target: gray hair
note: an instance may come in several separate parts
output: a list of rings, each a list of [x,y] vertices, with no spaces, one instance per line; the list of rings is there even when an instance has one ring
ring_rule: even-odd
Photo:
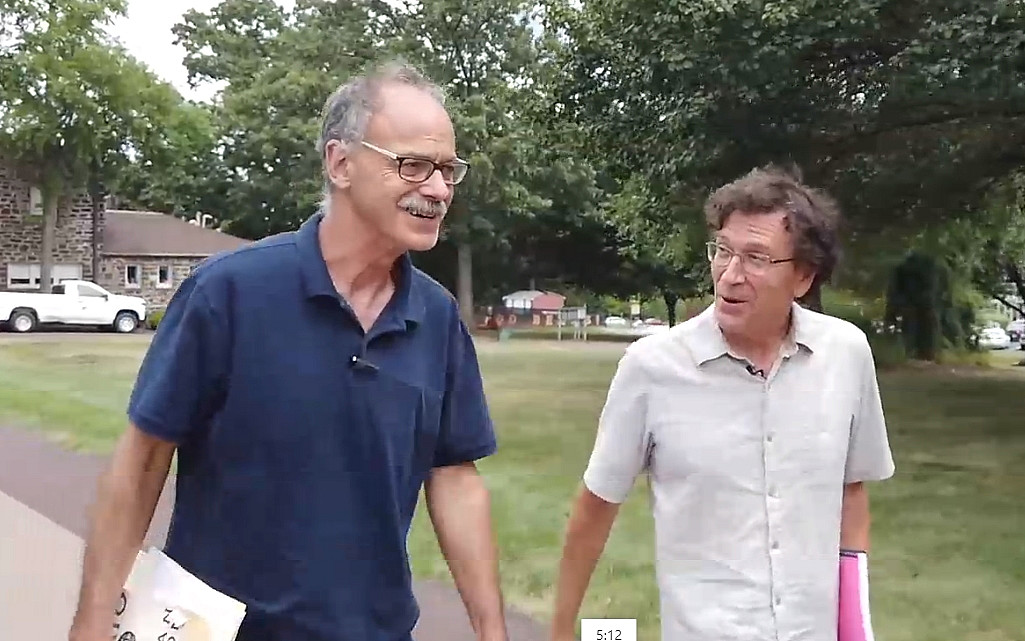
[[[374,68],[370,73],[356,76],[343,83],[328,97],[322,110],[321,129],[316,145],[316,149],[323,165],[327,143],[333,140],[341,141],[347,148],[362,141],[372,116],[380,107],[378,99],[382,87],[393,84],[409,86],[424,91],[444,106],[446,97],[444,90],[416,68],[404,62],[390,62]],[[325,167],[322,205],[326,211],[330,203],[331,184],[327,176]]]

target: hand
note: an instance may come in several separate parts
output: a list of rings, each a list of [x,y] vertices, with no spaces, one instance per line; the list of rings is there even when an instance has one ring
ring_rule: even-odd
[[[476,634],[478,641],[509,641],[508,634],[503,621],[503,623],[481,630]]]
[[[552,629],[550,632],[550,641],[578,641],[573,630]]]
[[[113,615],[109,616],[84,616],[80,614],[75,617],[68,636],[68,641],[110,641],[113,636]]]

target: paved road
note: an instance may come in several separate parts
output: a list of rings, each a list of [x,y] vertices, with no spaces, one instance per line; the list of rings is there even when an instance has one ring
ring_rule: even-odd
[[[63,449],[33,433],[0,427],[0,491],[30,507],[77,535],[84,536],[87,529],[87,510],[93,501],[97,478],[106,461],[106,457],[74,453]],[[473,641],[474,636],[467,622],[465,611],[457,592],[450,586],[440,582],[426,581],[415,584],[415,591],[423,614],[414,634],[416,641]],[[173,486],[169,480],[160,499],[152,525],[146,539],[146,545],[160,546],[164,541],[173,500]],[[542,626],[521,614],[510,611],[508,615],[510,641],[540,641],[544,636]],[[68,572],[79,572],[77,567],[68,567]]]

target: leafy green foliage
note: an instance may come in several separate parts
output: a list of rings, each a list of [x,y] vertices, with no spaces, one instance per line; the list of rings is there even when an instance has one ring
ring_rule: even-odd
[[[518,259],[543,244],[532,241],[557,226],[575,240],[553,243],[560,248],[583,241],[599,243],[584,248],[590,255],[604,248],[604,225],[585,218],[597,200],[592,170],[560,145],[551,145],[542,121],[535,119],[539,103],[551,100],[532,79],[541,75],[541,65],[554,57],[534,32],[533,4],[516,0],[477,0],[473,2],[388,3],[368,1],[348,3],[302,0],[289,12],[269,0],[226,0],[207,13],[189,12],[174,31],[187,52],[185,61],[192,83],[213,82],[223,87],[214,111],[217,152],[224,166],[224,206],[230,232],[253,238],[295,227],[315,209],[321,196],[320,161],[314,150],[323,100],[342,82],[372,64],[398,56],[418,66],[448,91],[447,105],[455,123],[459,153],[471,163],[470,175],[459,187],[441,248],[416,260],[437,275],[452,274],[463,307],[471,310],[474,288],[494,296],[498,285],[529,277],[563,279],[567,276],[546,257],[530,264]],[[485,285],[473,288],[470,273],[474,259],[489,271]],[[173,175],[194,174],[195,168],[185,162]],[[460,246],[465,260],[456,261],[455,247]]]
[[[647,206],[643,213],[659,230],[673,230],[693,224],[694,209],[708,190],[766,162],[794,161],[804,168],[808,180],[831,191],[843,204],[850,221],[853,253],[867,258],[879,238],[899,239],[955,213],[978,210],[991,184],[1025,162],[1025,86],[1019,81],[1025,65],[1025,13],[1019,3],[869,0],[758,2],[699,0],[690,3],[593,0],[576,9],[554,2],[554,18],[569,39],[559,66],[567,69],[550,116],[580,123],[580,150],[605,163],[618,188],[639,174],[662,207]]]
[[[206,105],[183,104],[168,119],[163,136],[148,141],[138,149],[132,161],[119,174],[114,188],[117,206],[158,211],[188,218],[202,213],[211,214],[219,222],[232,213],[227,191],[229,178],[227,170],[217,152],[218,138],[214,111]]]
[[[962,236],[970,238],[969,252],[958,255],[962,261],[967,260],[972,269],[972,278],[982,291],[1025,314],[1025,288],[1025,174],[1017,173],[1001,183],[992,191],[983,215],[971,225],[962,222],[958,230]],[[1012,302],[1008,295],[1009,289],[1016,294],[1019,302]]]
[[[28,178],[41,187],[44,211],[41,280],[45,289],[49,287],[58,201],[91,182],[94,196],[103,191],[103,185],[115,178],[136,148],[163,133],[164,123],[177,105],[178,95],[103,35],[102,28],[114,16],[125,11],[123,0],[6,0],[0,30],[4,37],[0,57],[0,147]]]
[[[906,352],[914,358],[925,360],[935,360],[944,347],[960,348],[965,346],[974,320],[972,308],[955,299],[952,269],[945,261],[919,251],[909,253],[901,264],[894,270],[886,301],[886,325],[899,325]]]
[[[460,152],[473,167],[465,183],[459,187],[447,235],[463,252],[456,287],[462,310],[473,309],[472,263],[488,252],[510,251],[513,238],[529,229],[535,234],[549,233],[552,227],[576,227],[578,215],[586,213],[592,201],[591,171],[557,145],[548,145],[542,122],[532,118],[538,102],[547,98],[536,82],[542,61],[552,56],[535,32],[536,4],[519,0],[438,0],[430,2],[409,2],[394,14],[399,50],[449,91],[448,105],[456,128]],[[538,265],[521,263],[519,271],[537,275]],[[576,191],[576,208],[565,198],[568,190]]]
[[[217,151],[224,167],[223,189],[225,205],[213,213],[224,213],[230,232],[250,239],[295,228],[316,209],[321,193],[321,164],[314,147],[318,132],[318,117],[327,96],[347,77],[373,60],[380,42],[372,3],[337,3],[306,0],[298,2],[290,13],[271,0],[226,0],[207,13],[189,11],[173,30],[186,52],[185,63],[192,83],[214,83],[223,87],[213,114]]]
[[[811,181],[838,196],[849,218],[838,281],[864,292],[880,292],[909,246],[940,257],[953,256],[950,291],[956,305],[968,301],[970,281],[989,295],[1003,296],[1008,279],[1025,294],[1021,167],[1025,164],[1025,12],[1020,3],[871,0],[756,2],[697,0],[693,2],[526,0],[356,1],[300,0],[289,10],[272,0],[224,0],[208,12],[189,11],[174,31],[185,50],[191,81],[221,88],[213,105],[187,105],[102,35],[101,26],[125,7],[121,0],[0,0],[0,88],[3,149],[37,172],[52,212],[58,195],[88,179],[98,193],[113,187],[123,204],[183,214],[212,213],[235,234],[254,238],[295,227],[317,207],[323,185],[314,144],[323,101],[339,84],[376,61],[402,55],[446,87],[461,153],[473,166],[457,197],[442,244],[416,261],[456,290],[468,310],[475,295],[493,303],[501,293],[528,286],[663,298],[666,307],[708,291],[701,204],[709,190],[767,161],[796,161]]]
[[[82,157],[95,152],[106,141],[96,132],[123,106],[124,98],[119,77],[119,60],[102,40],[99,25],[124,8],[123,2],[109,1],[49,3],[38,0],[8,0],[4,9],[3,63],[0,67],[0,95],[3,107],[0,117],[0,133],[5,151],[38,172],[44,171],[43,165],[56,166],[62,178],[75,172],[83,163]]]

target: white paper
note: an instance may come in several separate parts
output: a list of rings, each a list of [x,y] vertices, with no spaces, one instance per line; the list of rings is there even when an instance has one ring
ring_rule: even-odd
[[[127,582],[117,616],[114,633],[114,641],[234,641],[246,611],[244,604],[215,590],[188,572],[160,550],[151,547],[146,553],[140,552]]]
[[[182,611],[152,598],[150,594],[126,592],[127,604],[115,625],[115,638],[119,641],[210,641],[206,631],[199,629],[202,622]]]
[[[156,548],[151,548],[146,554],[154,559],[152,582],[153,593],[157,600],[172,604],[202,618],[210,630],[211,636],[210,641],[234,641],[246,611],[245,604],[212,588],[177,564],[174,560]]]

